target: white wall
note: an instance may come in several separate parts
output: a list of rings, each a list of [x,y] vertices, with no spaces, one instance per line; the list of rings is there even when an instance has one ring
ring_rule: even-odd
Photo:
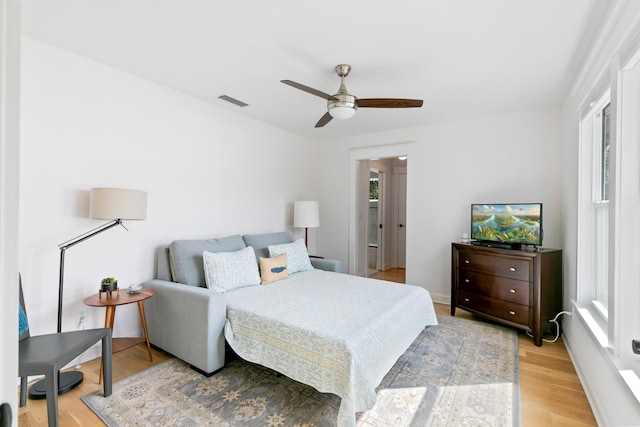
[[[413,247],[407,248],[407,282],[424,287],[430,291],[434,300],[450,303],[450,290],[451,242],[459,240],[462,233],[470,230],[470,203],[492,203],[542,202],[544,206],[544,247],[561,247],[561,199],[559,149],[559,111],[557,107],[521,112],[466,121],[413,128],[322,142],[319,146],[320,171],[323,183],[318,193],[323,212],[322,233],[319,237],[318,253],[325,253],[342,260],[343,265],[348,265],[349,171],[349,149],[371,147],[415,141],[415,152],[408,160],[408,166],[415,174],[415,185],[407,190],[414,224],[407,224],[408,233],[412,233]]]
[[[9,405],[12,416],[11,425],[3,418],[3,425],[17,426],[18,410],[18,402],[16,390],[16,382],[18,367],[18,291],[17,283],[18,274],[18,207],[19,193],[18,189],[19,169],[19,110],[20,50],[20,2],[1,2],[0,7],[0,25],[3,29],[0,33],[0,97],[0,253],[0,338],[3,347],[0,353],[0,403]]]
[[[59,252],[57,245],[106,222],[88,219],[88,192],[91,187],[108,186],[142,189],[148,192],[148,217],[146,221],[124,222],[129,231],[116,227],[69,249],[66,255],[63,330],[76,329],[76,313],[83,307],[82,299],[98,290],[101,277],[118,277],[121,287],[153,278],[156,248],[180,238],[209,238],[230,235],[288,230],[303,238],[304,230],[291,230],[293,200],[315,199],[315,143],[240,115],[234,111],[209,104],[34,40],[24,37],[22,72],[22,140],[20,204],[20,265],[33,333],[40,334],[56,331]],[[139,335],[141,330],[136,305],[118,308],[114,336]],[[88,328],[104,325],[103,309],[89,308]]]

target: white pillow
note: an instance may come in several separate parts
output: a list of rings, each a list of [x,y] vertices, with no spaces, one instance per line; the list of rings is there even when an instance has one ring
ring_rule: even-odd
[[[307,249],[303,240],[300,239],[290,243],[275,245],[269,245],[268,248],[270,257],[274,258],[284,253],[287,255],[287,267],[289,274],[293,274],[297,272],[305,271],[313,269],[308,254]]]
[[[237,288],[255,285],[259,285],[261,281],[255,256],[255,253],[252,247],[248,247],[234,252],[218,252],[218,253],[203,251],[203,261],[205,277],[207,288],[223,293]]]

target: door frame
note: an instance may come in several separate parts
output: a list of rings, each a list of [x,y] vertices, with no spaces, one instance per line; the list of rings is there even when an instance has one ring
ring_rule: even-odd
[[[405,234],[405,254],[404,258],[405,267],[400,267],[399,244],[399,220],[400,222],[399,213],[399,209],[400,205],[399,200],[400,195],[399,184],[399,175],[403,174],[407,176],[407,164],[400,166],[394,166],[392,171],[394,179],[394,186],[395,188],[393,196],[393,216],[392,220],[394,229],[393,238],[393,251],[394,255],[393,264],[395,268],[405,268],[406,266],[407,255],[406,250],[406,237],[407,239],[406,227],[408,222],[406,213],[407,213],[406,205],[407,193],[407,185],[405,185],[405,216],[404,220]]]
[[[18,236],[19,214],[20,112],[20,2],[0,2],[0,26],[5,29],[0,34],[0,97],[0,150],[0,221],[0,299],[0,340],[3,344],[3,350],[0,356],[0,376],[3,380],[0,386],[0,403],[8,403],[12,414],[12,426],[17,426],[18,415],[18,400],[16,389],[18,374],[18,287],[19,241]]]
[[[377,237],[378,245],[376,253],[376,270],[380,271],[384,269],[386,245],[385,236],[387,224],[386,223],[386,211],[387,205],[386,194],[386,187],[387,173],[384,171],[378,171],[378,215]]]
[[[349,190],[349,226],[348,259],[347,261],[349,274],[357,274],[357,262],[359,254],[357,229],[358,227],[358,206],[357,202],[358,188],[358,165],[360,161],[368,160],[374,158],[386,158],[402,156],[407,156],[407,177],[406,222],[412,224],[413,208],[412,209],[413,202],[412,198],[414,183],[414,169],[409,167],[409,160],[414,155],[415,149],[415,142],[400,143],[359,148],[350,149],[348,153],[349,157],[350,177]],[[412,270],[411,249],[413,246],[413,238],[411,233],[407,233],[406,244],[406,255],[407,261],[406,270],[407,278]]]

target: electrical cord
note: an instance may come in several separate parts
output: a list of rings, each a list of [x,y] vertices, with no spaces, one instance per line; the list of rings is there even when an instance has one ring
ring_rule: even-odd
[[[556,336],[553,340],[543,339],[544,342],[554,343],[558,340],[560,333],[560,326],[557,320],[562,314],[566,314],[567,315],[572,316],[572,313],[567,311],[561,311],[554,317],[555,318],[548,321],[556,324]],[[533,339],[533,335],[528,331],[526,331],[527,335]]]
[[[78,323],[77,327],[78,327],[82,326],[82,330],[85,330],[85,321],[86,311],[81,311],[81,312],[78,318]],[[77,370],[81,369],[82,357],[82,353],[78,358],[75,368]]]

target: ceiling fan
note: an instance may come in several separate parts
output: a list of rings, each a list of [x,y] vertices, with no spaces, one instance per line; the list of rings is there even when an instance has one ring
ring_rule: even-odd
[[[358,108],[413,108],[422,106],[424,100],[414,99],[384,98],[374,98],[360,99],[346,91],[345,80],[351,69],[350,65],[344,64],[340,64],[335,67],[336,72],[341,79],[341,84],[338,93],[332,95],[290,80],[281,80],[282,83],[323,98],[327,100],[327,111],[315,125],[316,128],[324,126],[334,118],[341,119],[347,119],[352,118]]]

